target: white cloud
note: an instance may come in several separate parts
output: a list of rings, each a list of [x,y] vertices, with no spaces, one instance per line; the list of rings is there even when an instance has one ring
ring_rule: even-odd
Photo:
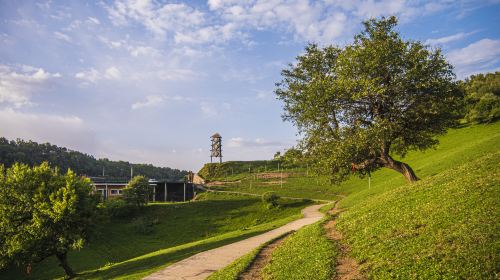
[[[347,18],[344,13],[330,9],[323,2],[297,1],[209,1],[209,8],[219,13],[222,18],[234,24],[240,29],[246,29],[251,28],[262,29],[283,30],[287,32],[293,33],[298,40],[326,42],[330,42],[341,35],[345,28]]]
[[[99,25],[100,25],[100,22],[97,18],[93,17],[88,17],[87,22],[92,24]]]
[[[200,11],[193,8],[185,4],[168,3],[163,5],[146,0],[140,1],[141,0],[133,1],[135,0],[124,1],[116,0],[113,5],[107,8],[111,21],[116,25],[125,25],[131,22],[138,23],[157,35],[163,36],[167,32],[177,32],[191,28],[191,27],[200,25],[204,20],[204,14]]]
[[[183,80],[194,80],[205,76],[206,74],[198,72],[196,72],[190,69],[162,69],[164,70],[159,70],[157,73],[157,77],[162,80],[182,81]]]
[[[96,145],[96,140],[93,131],[89,129],[81,118],[74,116],[64,116],[49,114],[39,114],[25,113],[8,108],[0,110],[0,124],[2,136],[10,139],[14,139],[18,138],[40,142],[48,142],[69,148],[82,150],[86,152],[92,152]]]
[[[165,101],[165,98],[161,96],[153,95],[148,95],[150,96],[146,96],[146,100],[141,102],[137,102],[131,105],[132,110],[142,109],[142,108],[159,106],[159,105]]]
[[[121,74],[120,70],[113,66],[106,69],[105,74],[106,75],[104,75],[106,79],[120,79],[121,75]]]
[[[450,51],[447,55],[447,57],[451,63],[455,66],[458,78],[463,78],[475,73],[494,70],[498,68],[494,68],[493,65],[497,64],[500,60],[500,40],[495,40],[486,38],[475,42],[463,48]]]
[[[57,39],[71,43],[72,41],[71,37],[64,33],[56,31],[56,32],[53,33],[55,38],[57,38]]]
[[[219,112],[215,106],[213,104],[205,102],[203,102],[200,104],[200,108],[203,114],[208,117],[213,117],[218,115],[219,113]]]
[[[99,71],[93,68],[90,68],[90,69],[86,71],[82,71],[75,74],[75,78],[76,78],[87,81],[92,83],[96,83],[97,81],[101,79]]]
[[[474,33],[475,32],[469,32],[467,33],[461,32],[456,34],[455,34],[439,38],[435,38],[427,39],[425,42],[425,44],[432,45],[442,45],[455,41],[460,40]]]
[[[96,69],[92,68],[88,69],[89,70],[79,72],[75,74],[75,78],[83,80],[86,82],[95,83],[104,78],[105,79],[111,80],[116,79],[120,79],[121,77],[121,73],[119,69],[113,66],[111,66],[104,71],[104,74],[100,74],[102,73]]]
[[[0,65],[0,104],[5,104],[9,106],[13,106],[16,108],[32,105],[31,98],[32,94],[44,88],[50,79],[62,77],[59,73],[50,73],[41,68],[37,68],[27,65],[23,65],[15,69],[6,65]]]
[[[188,97],[178,96],[180,95],[171,96],[149,95],[148,94],[145,101],[136,102],[131,105],[131,109],[134,110],[140,109],[148,107],[155,107],[160,105],[166,101],[180,102],[187,101],[192,101],[192,98]]]
[[[262,138],[258,138],[251,140],[244,139],[243,137],[232,137],[234,138],[230,138],[228,142],[227,147],[231,148],[252,147],[282,147],[287,145],[288,144],[278,141],[269,141]]]
[[[129,46],[127,48],[131,55],[135,57],[140,56],[150,56],[158,54],[159,52],[158,50],[152,47],[146,46]]]

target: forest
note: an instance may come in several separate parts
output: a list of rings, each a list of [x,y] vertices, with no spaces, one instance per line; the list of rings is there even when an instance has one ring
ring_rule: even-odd
[[[11,166],[17,162],[24,163],[33,166],[38,165],[46,161],[52,166],[60,168],[61,171],[66,172],[69,168],[79,175],[83,175],[91,177],[104,176],[110,178],[129,178],[132,166],[134,175],[142,175],[148,178],[174,180],[172,181],[182,180],[187,173],[187,171],[175,169],[167,167],[158,167],[151,164],[136,164],[125,161],[113,161],[106,158],[98,159],[90,155],[48,143],[39,143],[32,141],[27,141],[20,139],[10,141],[4,137],[0,137],[0,163],[7,167]]]

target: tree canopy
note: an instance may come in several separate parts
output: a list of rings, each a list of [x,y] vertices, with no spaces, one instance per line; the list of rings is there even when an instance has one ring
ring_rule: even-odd
[[[12,264],[28,266],[41,261],[50,256],[56,256],[68,276],[72,277],[74,274],[67,261],[67,252],[71,249],[78,249],[83,247],[97,216],[97,205],[99,200],[92,192],[92,187],[89,179],[77,176],[70,170],[65,174],[60,174],[58,169],[51,169],[47,163],[31,168],[24,164],[17,163],[6,170],[0,164],[0,268]]]
[[[467,122],[486,123],[500,119],[500,72],[493,73],[474,75],[464,81],[466,97],[465,101],[466,103],[466,109],[465,118]]]
[[[19,139],[15,141],[10,141],[0,136],[0,162],[7,167],[19,162],[34,166],[46,161],[52,166],[57,166],[63,171],[70,169],[80,175],[84,175],[93,177],[102,176],[103,172],[106,177],[117,178],[129,178],[132,166],[135,175],[142,175],[150,178],[176,180],[181,181],[188,172],[166,167],[157,167],[150,164],[134,164],[124,161],[112,161],[108,159],[97,159],[90,155],[46,143],[41,144],[31,141],[26,141]]]
[[[124,191],[124,198],[127,203],[133,205],[137,207],[141,207],[147,204],[150,198],[153,193],[153,191],[149,183],[148,179],[143,176],[135,176],[128,184]]]
[[[403,174],[408,181],[414,181],[418,179],[409,165],[394,159],[393,155],[404,156],[408,151],[417,149],[424,150],[437,144],[435,136],[444,133],[447,128],[455,124],[458,118],[460,94],[451,66],[445,59],[439,49],[431,50],[419,41],[405,41],[395,29],[398,21],[395,17],[365,20],[364,30],[355,36],[353,43],[343,48],[333,46],[319,47],[313,43],[307,46],[304,54],[297,57],[297,61],[282,71],[282,80],[278,83],[275,92],[284,105],[283,119],[296,125],[301,135],[300,148],[304,152],[304,156],[319,172],[331,174],[333,181],[339,182],[354,172],[364,173],[383,167],[391,168]]]

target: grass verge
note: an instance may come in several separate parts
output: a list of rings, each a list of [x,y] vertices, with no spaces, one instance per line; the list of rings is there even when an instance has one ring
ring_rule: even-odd
[[[288,280],[301,279],[309,279],[326,280],[332,279],[335,273],[334,262],[338,253],[337,246],[325,236],[323,225],[327,218],[322,219],[324,220],[305,227],[294,233],[281,244],[272,254],[270,263],[264,267],[263,272],[264,279]]]

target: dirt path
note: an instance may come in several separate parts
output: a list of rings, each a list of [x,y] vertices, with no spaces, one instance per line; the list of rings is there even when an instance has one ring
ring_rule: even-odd
[[[304,217],[289,223],[283,226],[260,235],[214,249],[199,253],[169,266],[164,269],[144,278],[148,280],[171,279],[204,279],[217,270],[225,267],[238,258],[250,252],[263,244],[288,232],[297,230],[305,226],[319,221],[324,215],[318,211],[323,205],[314,205],[307,207],[302,210]]]
[[[325,224],[326,233],[327,237],[335,241],[339,244],[340,254],[337,259],[336,272],[336,277],[333,279],[340,280],[362,280],[366,279],[359,271],[359,266],[357,262],[352,258],[348,256],[349,249],[342,241],[343,238],[341,233],[336,229],[337,216],[343,211],[339,209],[339,201],[337,201],[334,208],[328,212],[333,215],[333,219]]]
[[[240,280],[259,280],[263,279],[262,276],[262,269],[270,262],[272,252],[279,246],[283,243],[290,234],[285,234],[287,235],[283,236],[264,247],[257,255],[250,265],[238,278]]]

